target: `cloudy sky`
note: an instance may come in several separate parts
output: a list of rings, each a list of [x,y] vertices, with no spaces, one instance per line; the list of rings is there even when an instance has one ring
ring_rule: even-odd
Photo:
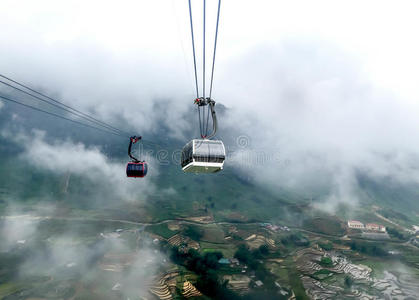
[[[417,86],[419,63],[418,19],[416,15],[419,4],[415,1],[275,1],[249,1],[229,0],[222,3],[213,97],[229,109],[226,117],[220,120],[221,132],[239,126],[245,131],[253,147],[280,154],[281,160],[290,162],[286,168],[281,164],[260,167],[259,181],[275,184],[279,181],[289,186],[313,186],[321,178],[326,182],[332,182],[330,198],[349,202],[357,200],[352,191],[356,188],[355,172],[361,170],[376,177],[391,176],[402,182],[419,182],[419,175],[412,159],[418,153],[419,144],[415,138],[419,124],[419,93]],[[181,117],[190,109],[194,95],[193,75],[187,0],[147,1],[23,1],[3,0],[0,15],[0,63],[1,73],[46,91],[82,109],[92,111],[108,121],[115,121],[121,116],[143,131],[158,131],[163,113],[170,136],[183,141],[185,129],[195,126]],[[208,66],[211,58],[217,1],[208,0]],[[202,1],[192,0],[198,45],[202,43]],[[155,108],[163,100],[168,111]],[[198,61],[202,60],[202,48],[197,45]]]

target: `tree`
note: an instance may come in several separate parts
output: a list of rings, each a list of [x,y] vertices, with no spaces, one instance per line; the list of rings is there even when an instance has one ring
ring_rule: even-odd
[[[224,255],[220,252],[208,252],[210,253],[206,253],[204,257],[204,262],[207,267],[213,269],[217,269],[218,267],[218,262],[223,256]]]
[[[170,250],[170,257],[173,262],[177,264],[181,264],[182,260],[180,259],[179,252],[177,247],[172,247]]]
[[[348,276],[345,276],[344,283],[347,288],[351,288],[353,284],[353,280],[350,276],[346,275]]]
[[[311,243],[310,242],[307,237],[306,237],[300,233],[292,233],[290,234],[282,238],[281,237],[281,242],[285,245],[293,244],[296,246],[307,246]]]
[[[333,244],[330,242],[326,242],[324,243],[319,243],[318,245],[323,249],[327,251],[329,251],[333,249]]]
[[[261,245],[259,248],[260,253],[264,256],[268,255],[269,253],[269,247],[265,244],[266,245]]]
[[[263,257],[263,256],[259,248],[252,250],[251,253],[253,259],[262,259]]]
[[[243,263],[247,264],[248,263],[251,261],[252,257],[251,258],[251,253],[247,246],[243,244],[241,245],[240,245],[234,256],[236,258]]]
[[[194,240],[199,240],[202,238],[203,234],[203,230],[198,227],[199,226],[189,225],[185,232],[185,235],[189,237]]]
[[[404,234],[397,230],[396,228],[388,227],[387,230],[388,234],[390,234],[392,236],[396,237],[397,239],[404,240],[405,238]]]
[[[200,291],[214,299],[231,300],[241,299],[242,298],[226,287],[226,283],[221,281],[218,277],[216,269],[219,267],[218,260],[224,256],[221,252],[209,252],[202,256],[198,251],[191,249],[186,253],[179,252],[177,247],[173,247],[171,250],[171,259],[176,263],[184,266],[198,275],[196,286]]]
[[[333,266],[333,262],[331,258],[326,256],[323,256],[321,259],[320,263],[322,266],[329,267]]]
[[[387,256],[388,254],[381,246],[371,243],[357,242],[353,241],[350,245],[351,249],[359,252],[373,256],[378,256],[382,257],[383,256]]]

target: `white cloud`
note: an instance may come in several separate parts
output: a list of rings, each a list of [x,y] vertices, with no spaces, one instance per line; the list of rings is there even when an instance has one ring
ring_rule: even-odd
[[[138,237],[136,231],[125,232],[126,237],[102,238],[99,234],[95,235],[90,223],[82,224],[75,224],[67,221],[65,229],[59,226],[55,229],[43,230],[34,226],[29,233],[31,241],[22,247],[31,247],[32,241],[43,242],[43,246],[32,247],[31,255],[25,256],[19,267],[19,276],[23,279],[34,276],[49,276],[54,279],[59,274],[66,273],[68,277],[79,282],[86,280],[100,282],[101,286],[106,287],[110,292],[115,283],[120,283],[122,287],[121,291],[127,298],[140,294],[146,294],[149,286],[153,280],[158,270],[163,264],[163,257],[161,253],[148,247],[148,240],[143,237]],[[125,271],[121,272],[103,271],[105,265],[114,266],[116,270],[120,267]],[[78,230],[86,231],[91,233],[88,244]],[[132,241],[141,242],[142,247],[138,248],[132,246]],[[7,224],[3,224],[9,232],[13,229]],[[24,224],[25,218],[20,218],[16,221]],[[107,273],[105,279],[101,276],[103,272]]]
[[[6,45],[0,52],[5,61],[3,72],[60,97],[68,103],[80,108],[93,110],[104,118],[114,122],[119,114],[143,132],[155,131],[162,121],[168,126],[170,134],[180,137],[181,130],[190,126],[180,118],[192,104],[193,92],[192,62],[187,1],[182,2],[171,0],[159,2],[125,0],[117,4],[92,1],[87,4],[80,0],[65,4],[46,0],[39,2],[25,1],[18,6],[11,0],[4,2],[0,17],[0,41]],[[275,91],[275,78],[279,75],[291,82],[296,78],[280,70],[283,66],[292,72],[292,63],[298,68],[305,67],[308,75],[320,67],[332,68],[349,57],[355,57],[349,63],[361,73],[373,79],[373,83],[401,95],[415,105],[418,94],[414,78],[419,65],[419,43],[411,37],[416,35],[417,19],[414,15],[417,5],[416,1],[406,1],[399,5],[392,3],[354,1],[343,6],[332,1],[317,3],[306,1],[289,2],[267,1],[236,1],[223,2],[222,7],[214,90],[214,97],[230,107],[238,108],[244,104],[252,106],[253,98],[239,96],[241,90],[257,90],[270,101],[277,101]],[[211,42],[215,19],[216,1],[208,1],[208,41],[207,66],[211,65]],[[198,62],[201,62],[201,9],[198,2],[194,2]],[[328,61],[318,62],[314,53],[328,52],[331,46],[342,51],[343,56]],[[294,47],[295,57],[306,56],[301,62],[290,58],[284,41],[303,41],[300,47]],[[168,113],[163,120],[156,121],[155,115],[162,111],[154,105],[162,99],[168,99]],[[333,77],[329,83],[323,83],[323,89],[340,87]],[[264,65],[267,72],[257,66],[260,61],[269,63],[273,58],[276,64]],[[271,49],[271,54],[265,57],[261,49]],[[246,82],[252,74],[254,80],[250,83]]]
[[[8,218],[3,220],[0,232],[0,236],[2,237],[2,242],[0,246],[0,251],[6,251],[6,252],[15,247],[20,243],[18,242],[25,243],[32,238],[35,231],[39,222],[38,220],[32,219],[18,219]]]
[[[22,134],[18,135],[16,139],[21,140],[25,140],[25,151],[21,157],[38,168],[48,170],[57,174],[64,174],[68,172],[75,175],[80,176],[88,180],[92,183],[98,183],[106,186],[111,193],[108,197],[115,196],[122,200],[129,201],[144,201],[146,196],[154,191],[155,188],[150,179],[158,174],[158,168],[156,163],[151,157],[147,157],[150,171],[146,177],[138,179],[127,178],[125,172],[125,164],[110,161],[97,147],[87,147],[81,143],[75,143],[70,140],[59,140],[49,143],[45,141],[45,132],[42,132],[34,130],[31,138]]]
[[[33,240],[38,229],[38,226],[42,218],[41,216],[48,215],[55,209],[54,205],[40,203],[32,208],[29,213],[23,206],[15,205],[13,202],[8,205],[1,218],[0,227],[0,235],[2,242],[0,245],[0,251],[8,251],[20,245],[26,244]]]
[[[260,183],[290,187],[308,196],[329,191],[330,195],[323,200],[327,202],[329,207],[335,207],[338,202],[353,204],[360,202],[356,177],[357,172],[363,172],[377,179],[388,176],[402,183],[419,183],[417,167],[419,144],[413,137],[419,125],[419,121],[416,117],[419,113],[417,105],[411,105],[410,100],[374,85],[374,81],[359,70],[356,60],[352,57],[326,43],[293,41],[282,44],[279,54],[269,47],[259,49],[259,55],[248,55],[248,65],[241,65],[237,62],[236,72],[247,76],[235,77],[231,70],[229,85],[239,87],[236,94],[230,96],[243,100],[243,109],[230,110],[227,118],[222,120],[229,128],[237,127],[244,131],[251,141],[251,145],[236,152],[231,165],[237,166]],[[271,158],[279,157],[279,160],[271,159],[260,164],[260,157]],[[243,163],[243,159],[249,162],[253,172],[249,172],[249,163]],[[246,73],[246,68],[251,68],[251,72]]]

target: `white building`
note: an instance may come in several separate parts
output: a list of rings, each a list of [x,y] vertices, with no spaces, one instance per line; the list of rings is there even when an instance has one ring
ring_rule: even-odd
[[[362,229],[364,229],[365,228],[363,223],[359,221],[355,220],[349,220],[347,224],[349,228]]]
[[[386,228],[384,226],[377,224],[373,223],[370,223],[366,224],[366,229],[369,230],[373,231],[386,232]]]

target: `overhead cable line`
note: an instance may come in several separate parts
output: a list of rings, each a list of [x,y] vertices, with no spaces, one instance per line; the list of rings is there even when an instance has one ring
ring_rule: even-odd
[[[115,130],[112,128],[101,124],[95,121],[93,121],[88,118],[87,118],[80,114],[76,113],[75,113],[69,109],[66,109],[66,108],[50,102],[44,99],[30,93],[14,86],[0,80],[0,84],[1,83],[16,90],[21,92],[34,98],[44,102],[51,105],[55,107],[63,110],[69,113],[86,120],[97,125],[101,127],[105,127],[107,129],[118,133],[122,133],[118,130]]]
[[[0,95],[0,98],[7,101],[12,102],[31,109],[59,118],[87,127],[98,130],[115,135],[120,136],[125,138],[126,136],[116,132],[97,127],[68,118],[64,117],[61,115],[50,112],[18,101],[4,96]]]
[[[191,5],[191,0],[188,1],[189,7],[190,24],[191,32],[191,38],[193,54],[194,71],[195,79],[196,94],[196,98],[199,98],[199,90],[197,72],[196,59],[195,42],[194,38],[193,21]],[[198,114],[199,118],[200,134],[202,135],[203,130],[202,126],[201,117],[201,111],[199,105],[198,107]]]
[[[206,33],[206,0],[203,0],[203,98],[205,99],[205,60],[205,55],[206,51],[205,51]]]
[[[210,87],[209,98],[211,98],[212,94],[213,83],[213,79],[215,63],[216,52],[218,33],[219,22],[220,12],[221,0],[219,0],[218,5],[217,17],[216,28],[214,45],[213,56],[212,69],[211,76]]]
[[[95,124],[117,132],[122,133],[129,135],[129,134],[115,127],[97,119],[89,115],[71,107],[71,106],[65,104],[53,98],[46,95],[31,88],[26,85],[12,79],[4,75],[0,74],[0,78],[1,77],[10,81],[34,93],[50,100],[50,101],[41,98],[7,83],[0,81],[2,83],[17,90],[37,99],[59,108],[66,111]]]
[[[216,50],[218,33],[219,21],[220,12],[221,0],[219,0],[218,3],[217,17],[214,44],[213,56],[212,65],[211,77],[210,84],[209,99],[213,99],[210,97],[212,97],[213,79],[215,63]],[[208,127],[209,115],[210,109],[208,109],[207,115],[206,130],[205,134],[207,137],[208,133]]]
[[[199,94],[196,62],[195,39],[193,25],[192,11],[191,4],[191,0],[188,0],[189,8],[189,15],[191,31],[191,35],[193,55],[194,68],[195,76],[195,84],[197,96],[195,103],[198,104],[198,116],[199,120],[200,132],[202,138],[209,138],[208,134],[210,114],[211,109],[209,107],[205,107],[209,104],[214,105],[215,103],[212,99],[215,63],[218,34],[220,12],[221,4],[221,0],[218,1],[217,18],[216,23],[214,45],[210,82],[209,92],[209,96],[207,98],[206,91],[206,23],[206,0],[203,0],[203,45],[202,68],[202,98]],[[202,107],[202,119],[201,116],[201,105]],[[213,118],[213,125],[214,123],[214,116]],[[212,111],[211,114],[212,117]]]
[[[206,97],[205,93],[206,81],[206,72],[205,68],[206,64],[206,18],[206,0],[203,0],[203,98],[205,101]],[[208,134],[208,126],[210,109],[207,106],[207,114],[205,130],[205,138]]]
[[[189,0],[189,6],[190,24],[191,29],[192,45],[193,53],[194,71],[195,77],[196,93],[197,99],[199,96],[198,81],[197,76],[196,57],[195,48],[194,35],[193,26],[193,22],[191,6],[191,0]]]
[[[0,99],[14,103],[30,109],[47,114],[51,116],[75,123],[76,124],[84,126],[89,128],[98,130],[103,132],[112,134],[117,136],[126,137],[126,135],[118,132],[112,131],[108,129],[101,127],[92,126],[92,125],[77,121],[78,120],[71,119],[55,113],[49,112],[51,111],[44,110],[34,106],[26,104],[6,96],[0,95]],[[158,147],[163,149],[166,148],[157,143],[152,142],[147,140],[143,140],[143,142],[153,146]]]
[[[126,138],[126,135],[124,135],[111,131],[80,122],[79,121],[64,117],[58,114],[52,113],[48,111],[32,106],[4,96],[0,95],[0,99],[14,103],[34,110],[40,112],[59,118],[84,126],[104,132],[119,136]],[[150,145],[153,145],[160,148],[165,148],[160,144],[156,143],[146,140],[143,139],[142,141]]]

